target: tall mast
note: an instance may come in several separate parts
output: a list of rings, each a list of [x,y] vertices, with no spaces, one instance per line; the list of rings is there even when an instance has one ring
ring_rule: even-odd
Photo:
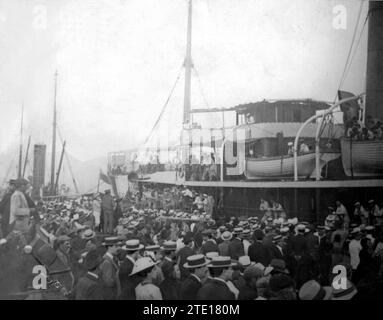
[[[51,170],[51,180],[50,185],[51,189],[50,192],[52,196],[55,195],[55,163],[56,143],[56,132],[57,120],[56,115],[57,117],[56,111],[56,107],[57,87],[57,79],[58,73],[56,69],[55,75],[55,79],[54,100],[53,121],[52,147]]]
[[[191,98],[191,72],[193,65],[191,53],[192,21],[192,0],[189,0],[188,9],[188,14],[187,37],[187,42],[186,55],[184,63],[185,71],[185,81],[184,102],[184,106],[183,123],[186,124],[190,123]]]
[[[23,118],[24,108],[24,104],[22,104],[21,120],[20,131],[20,142],[19,157],[18,174],[18,178],[19,180],[22,176],[22,150],[23,146],[22,142],[23,136]]]
[[[366,116],[371,116],[374,118],[383,119],[383,74],[383,1],[369,1],[369,13],[368,36],[367,74],[366,89]]]
[[[58,189],[59,178],[61,170],[63,159],[65,152],[66,141],[63,142],[61,157],[60,156],[60,160],[59,165],[56,177],[56,180],[54,188],[55,194],[57,193]]]
[[[22,174],[22,178],[24,178],[26,169],[26,166],[28,162],[28,157],[30,145],[31,140],[31,136],[29,136],[26,152],[25,156],[25,160],[23,169]]]

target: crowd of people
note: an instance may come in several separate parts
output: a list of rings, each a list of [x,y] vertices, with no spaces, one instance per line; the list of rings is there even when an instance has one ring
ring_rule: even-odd
[[[373,140],[383,140],[383,122],[377,119],[373,119],[372,117],[367,117],[366,122],[366,126],[360,121],[355,118],[351,121],[346,133],[346,136],[354,140],[360,141]]]
[[[15,289],[26,294],[22,298],[92,300],[96,299],[113,300],[336,300],[383,298],[383,234],[382,229],[383,213],[381,205],[372,200],[366,205],[356,201],[354,211],[349,213],[345,206],[339,201],[329,210],[329,214],[322,224],[312,224],[289,216],[277,201],[262,200],[260,206],[262,215],[243,218],[229,217],[225,220],[214,219],[211,210],[211,196],[197,193],[186,188],[165,190],[157,196],[153,195],[157,190],[147,189],[132,196],[127,203],[114,199],[109,190],[104,194],[64,200],[60,199],[42,200],[35,204],[26,194],[27,180],[11,181],[10,189],[0,203],[3,233],[0,242],[0,264],[3,271],[0,280],[1,296],[10,297]],[[60,279],[62,286],[53,286],[50,291],[29,289],[30,277],[24,282],[18,281],[21,274],[28,272],[31,261],[43,263],[52,279]],[[334,285],[338,275],[332,271],[335,266],[344,268],[346,280],[345,286]],[[168,198],[176,195],[183,201],[174,201],[171,206],[166,206]],[[11,259],[17,259],[18,265],[12,265]]]

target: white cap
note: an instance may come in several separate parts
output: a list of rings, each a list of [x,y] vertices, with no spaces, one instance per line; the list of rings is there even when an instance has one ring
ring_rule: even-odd
[[[246,267],[251,265],[250,257],[246,255],[244,256],[239,257],[238,261],[241,265]]]
[[[32,246],[28,245],[27,244],[24,248],[24,252],[27,254],[30,254],[31,253],[33,249]]]

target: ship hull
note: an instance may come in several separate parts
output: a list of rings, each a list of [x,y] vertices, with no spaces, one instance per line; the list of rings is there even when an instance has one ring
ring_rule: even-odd
[[[341,142],[342,162],[345,173],[348,176],[362,177],[383,176],[383,140],[365,141],[357,141],[345,138],[341,138]]]

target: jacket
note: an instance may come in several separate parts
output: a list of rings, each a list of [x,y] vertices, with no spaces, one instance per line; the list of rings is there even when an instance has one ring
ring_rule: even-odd
[[[270,264],[271,260],[271,255],[266,245],[265,245],[260,242],[256,241],[249,247],[248,254],[249,256],[251,261],[255,261],[253,262],[264,264],[262,265],[267,266]]]
[[[100,278],[102,282],[103,290],[103,295],[105,300],[115,300],[119,296],[120,286],[119,278],[118,273],[118,267],[116,263],[112,257],[107,253],[103,256],[103,260],[100,265]]]
[[[85,276],[81,277],[78,282],[75,291],[75,300],[103,300],[103,297],[102,286],[98,276],[92,273],[88,272]]]
[[[202,286],[201,281],[195,276],[191,274],[185,279],[185,280],[181,282],[180,291],[180,299],[183,300],[196,300],[197,294],[199,290]]]
[[[239,238],[235,238],[230,242],[229,247],[229,254],[231,258],[231,259],[238,260],[239,258],[240,257],[244,255],[244,246],[242,242]]]
[[[203,285],[199,290],[197,294],[197,300],[235,300],[235,295],[229,289],[227,285],[223,280],[215,278],[213,278],[213,279]]]
[[[218,252],[218,247],[216,243],[213,239],[209,239],[203,244],[201,250],[203,254],[205,254],[209,252]]]

